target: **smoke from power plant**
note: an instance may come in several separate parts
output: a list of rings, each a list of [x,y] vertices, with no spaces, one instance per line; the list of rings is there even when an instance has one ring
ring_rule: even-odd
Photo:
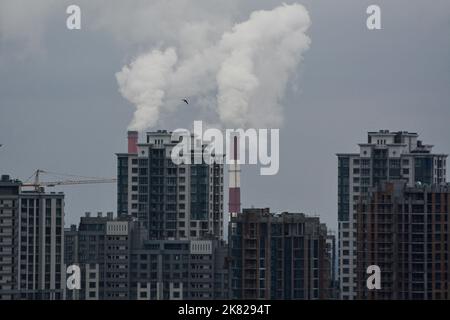
[[[155,125],[159,117],[160,109],[165,97],[165,93],[170,76],[173,72],[174,66],[177,60],[175,49],[169,48],[164,51],[155,50],[139,57],[128,66],[124,66],[121,72],[117,73],[116,77],[122,95],[136,106],[136,110],[132,121],[129,127],[132,129],[141,130]]]
[[[285,4],[269,11],[263,10],[252,12],[249,19],[233,26],[214,39],[204,36],[197,50],[192,47],[192,43],[180,39],[178,45],[163,49],[159,48],[140,55],[116,74],[120,93],[137,108],[128,129],[141,131],[155,126],[163,112],[173,112],[183,107],[181,99],[189,97],[194,105],[197,101],[208,101],[207,108],[211,108],[217,116],[215,120],[226,126],[268,128],[281,126],[283,119],[283,108],[280,102],[286,89],[289,77],[295,73],[302,58],[302,54],[309,48],[310,40],[306,33],[310,25],[310,19],[307,11],[302,5],[296,4],[289,5]],[[198,27],[197,31],[206,30],[210,24],[206,23],[204,29]],[[189,33],[184,32],[180,36],[189,38]],[[201,21],[195,26],[202,26]]]

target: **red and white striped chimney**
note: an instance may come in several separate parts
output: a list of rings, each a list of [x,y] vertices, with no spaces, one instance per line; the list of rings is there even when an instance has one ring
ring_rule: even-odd
[[[138,131],[128,131],[127,135],[128,137],[128,153],[133,154],[137,154],[138,133]]]
[[[229,167],[229,212],[231,217],[235,216],[241,211],[240,192],[240,166],[237,160],[238,158],[238,136],[233,136],[233,142],[231,146],[231,152],[232,156],[230,160],[231,160]]]

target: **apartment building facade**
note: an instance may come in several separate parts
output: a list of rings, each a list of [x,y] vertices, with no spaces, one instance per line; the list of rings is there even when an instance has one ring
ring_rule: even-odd
[[[223,164],[207,164],[203,162],[199,164],[174,164],[171,158],[171,150],[180,140],[174,140],[171,132],[161,130],[156,132],[148,132],[144,143],[138,143],[138,133],[133,131],[128,132],[128,153],[117,153],[118,167],[118,214],[135,217],[142,221],[148,230],[150,238],[155,240],[172,239],[200,239],[211,236],[218,238],[223,238]],[[192,158],[202,155],[192,153]]]
[[[129,299],[129,267],[131,243],[131,229],[133,225],[131,221],[124,218],[120,219],[114,219],[112,212],[108,212],[105,217],[100,211],[96,216],[91,216],[91,212],[87,212],[84,217],[81,217],[78,229],[73,225],[70,230],[66,230],[66,239],[65,243],[66,249],[65,262],[67,266],[74,264],[79,266],[81,271],[81,290],[66,290],[66,299],[101,300],[105,299],[110,300],[125,300]]]
[[[10,179],[10,177],[6,175],[2,175],[0,181],[0,300],[10,300],[14,298],[17,289],[16,258],[17,247],[15,246],[17,239],[17,223],[19,208],[20,181]]]
[[[131,298],[141,300],[159,300],[163,299],[178,300],[198,300],[229,299],[229,288],[226,256],[220,253],[226,250],[224,243],[215,239],[209,240],[146,240],[140,248],[133,250],[131,261]]]
[[[359,201],[366,198],[370,187],[374,187],[383,182],[395,179],[404,179],[409,187],[419,183],[428,185],[446,183],[446,154],[432,154],[433,145],[424,145],[418,138],[418,134],[403,131],[393,132],[386,130],[381,130],[377,132],[368,132],[367,143],[359,143],[359,153],[338,153],[338,214],[339,278],[341,299],[353,299],[357,297],[356,259],[356,250],[357,226],[356,215],[357,205]]]
[[[232,218],[229,225],[229,240],[231,264],[232,299],[327,299],[330,292],[331,257],[327,254],[327,230],[317,217],[308,217],[300,213],[291,213],[271,214],[268,208],[243,209],[243,212]]]
[[[226,256],[227,248],[223,242],[214,238],[201,240],[155,240],[149,239],[148,232],[143,223],[134,218],[123,216],[116,218],[110,212],[105,216],[98,214],[94,217],[89,214],[81,218],[79,228],[72,227],[66,230],[66,265],[75,264],[81,268],[81,290],[66,290],[66,299],[105,300],[134,300],[191,299],[195,300],[208,299],[225,299],[229,297],[228,272]]]
[[[448,253],[448,242],[450,234],[450,184],[425,186],[420,184],[409,188],[404,180],[393,180],[370,189],[368,198],[361,201],[358,206],[357,221],[358,228],[357,247],[357,259],[358,295],[359,299],[393,300],[397,299],[406,300],[434,300],[450,298],[450,267]],[[381,288],[376,290],[368,290],[366,284],[367,275],[366,270],[369,265],[377,265],[381,271]]]
[[[17,180],[12,180],[7,176],[2,176],[0,184],[0,241],[1,245],[0,266],[0,296],[4,299],[11,299],[56,300],[63,299],[65,272],[63,261],[64,253],[64,193],[47,193],[42,189],[27,191],[22,190],[22,183]]]

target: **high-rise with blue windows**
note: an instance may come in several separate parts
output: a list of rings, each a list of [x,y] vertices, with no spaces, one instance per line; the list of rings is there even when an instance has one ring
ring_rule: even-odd
[[[164,130],[153,132],[147,132],[144,142],[138,144],[138,132],[128,131],[128,153],[117,153],[118,165],[118,195],[117,199],[118,215],[128,215],[136,218],[143,223],[149,234],[149,239],[199,239],[211,237],[223,239],[223,164],[209,163],[176,164],[171,160],[171,150],[180,141],[172,138],[172,133]]]

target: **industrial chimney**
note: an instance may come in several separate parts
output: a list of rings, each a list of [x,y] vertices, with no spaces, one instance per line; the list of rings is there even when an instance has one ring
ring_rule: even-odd
[[[128,153],[135,154],[137,154],[138,133],[138,131],[128,131]]]
[[[240,165],[238,162],[238,136],[233,136],[233,142],[231,146],[231,161],[229,167],[229,209],[230,217],[235,217],[241,210],[240,205],[241,207],[240,196]]]

